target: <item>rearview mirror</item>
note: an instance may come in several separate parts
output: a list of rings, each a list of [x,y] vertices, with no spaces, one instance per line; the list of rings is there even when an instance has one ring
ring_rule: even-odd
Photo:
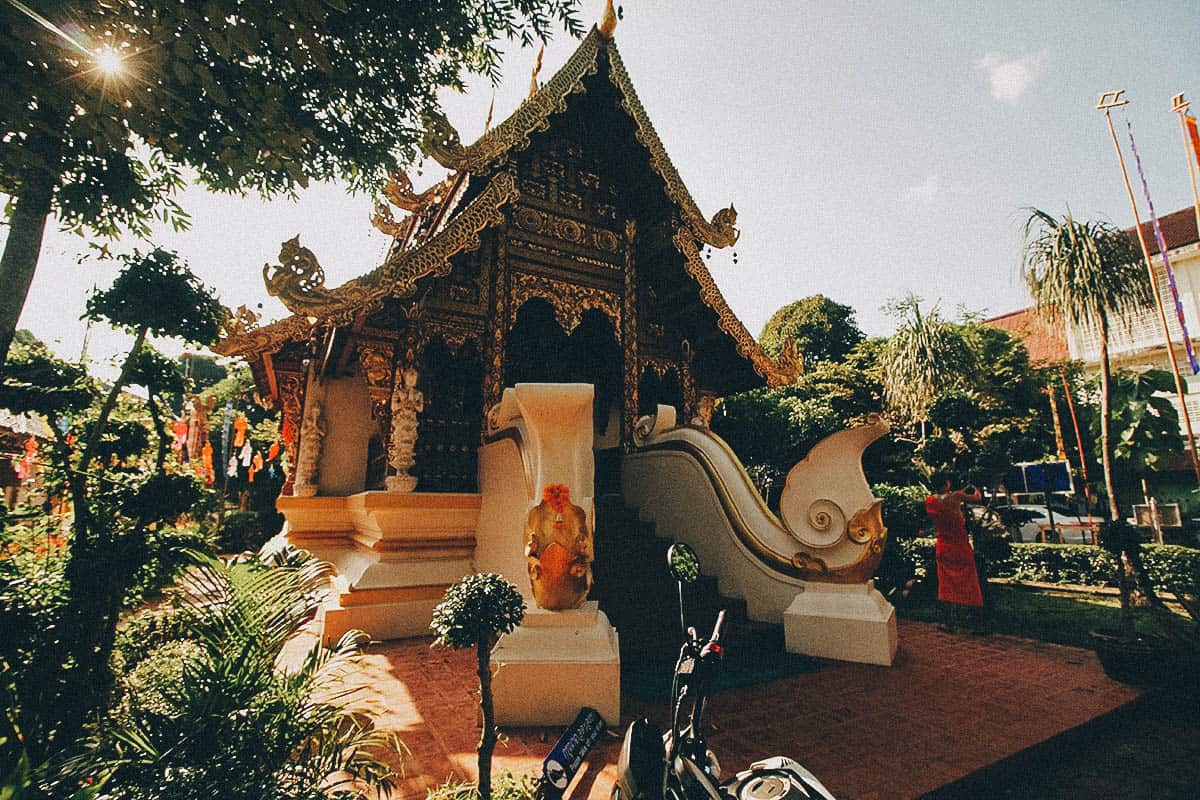
[[[698,558],[692,548],[684,543],[676,543],[669,548],[667,556],[669,572],[678,582],[686,584],[694,583],[700,577],[700,567]]]

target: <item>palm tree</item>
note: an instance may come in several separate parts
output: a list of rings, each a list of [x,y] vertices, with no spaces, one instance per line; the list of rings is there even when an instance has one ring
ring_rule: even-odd
[[[1121,519],[1114,489],[1111,434],[1111,380],[1108,345],[1111,324],[1114,319],[1128,323],[1130,316],[1151,303],[1153,293],[1138,250],[1126,233],[1107,223],[1078,221],[1068,211],[1061,219],[1033,207],[1024,226],[1025,243],[1021,270],[1036,304],[1039,316],[1053,323],[1064,322],[1074,327],[1095,330],[1099,340],[1101,373],[1101,450],[1103,471],[1111,518],[1115,521]]]
[[[881,380],[887,407],[894,416],[903,421],[921,424],[923,432],[930,405],[946,390],[954,387],[973,367],[974,357],[957,326],[941,318],[936,307],[922,313],[920,299],[911,294],[903,299],[892,303],[889,310],[900,319],[900,327],[886,343],[880,355]]]

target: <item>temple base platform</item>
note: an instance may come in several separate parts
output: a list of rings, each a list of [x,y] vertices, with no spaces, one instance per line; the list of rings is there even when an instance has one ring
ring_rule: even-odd
[[[394,493],[371,491],[343,497],[280,497],[276,505],[287,521],[286,541],[332,564],[337,573],[322,609],[324,642],[333,642],[352,629],[362,630],[376,640],[428,635],[433,610],[450,585],[473,571],[471,562],[481,502],[479,494]]]
[[[567,611],[549,611],[535,608],[528,610],[521,627],[501,639],[492,654],[494,667],[493,690],[496,720],[499,725],[522,726],[566,725],[573,721],[582,707],[589,706],[595,709],[610,727],[620,723],[620,659],[617,633],[595,601],[588,601],[579,609]]]
[[[862,584],[840,584],[808,582],[785,611],[783,616],[786,648],[790,652],[823,658],[888,666],[892,665],[897,651],[898,639],[895,610],[874,587],[873,582]]]

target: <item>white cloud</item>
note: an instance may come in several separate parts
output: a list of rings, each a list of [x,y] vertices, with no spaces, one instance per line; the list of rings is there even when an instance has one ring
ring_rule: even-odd
[[[923,203],[932,203],[942,189],[942,184],[939,174],[931,174],[919,183],[909,188],[906,192],[906,197],[917,200]]]
[[[1001,102],[1014,103],[1019,100],[1040,74],[1045,55],[1045,51],[1018,57],[1009,57],[997,52],[991,52],[976,60],[975,67],[987,73],[992,97]]]

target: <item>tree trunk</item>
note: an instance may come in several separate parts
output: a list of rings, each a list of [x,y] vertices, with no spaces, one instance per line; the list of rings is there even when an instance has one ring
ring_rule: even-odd
[[[36,269],[54,187],[53,183],[49,178],[41,180],[26,180],[16,198],[3,253],[0,259],[0,311],[0,372],[2,372]]]
[[[1106,321],[1101,321],[1099,333],[1101,368],[1101,437],[1102,461],[1106,491],[1108,495],[1110,518],[1114,521],[1120,520],[1120,513],[1115,494],[1113,471],[1111,439],[1111,380],[1108,347],[1108,331]]]
[[[478,779],[479,795],[482,800],[491,800],[491,766],[493,749],[497,741],[497,736],[494,723],[494,710],[491,684],[490,661],[490,653],[493,642],[488,638],[477,643],[478,676],[480,683],[480,704],[483,720],[481,736],[478,746]]]
[[[102,406],[92,431],[85,446],[79,468],[86,471],[94,457],[96,449],[101,439],[109,417],[116,404],[120,392],[127,383],[135,360],[143,345],[147,334],[147,329],[144,325],[138,331],[133,345],[123,364],[118,378],[111,388]]]
[[[1102,320],[1099,327],[1099,335],[1101,370],[1101,436],[1102,462],[1106,491],[1108,498],[1110,519],[1115,522],[1120,520],[1120,513],[1115,494],[1110,434],[1111,420],[1111,380],[1108,347],[1108,332],[1106,320]],[[1117,554],[1118,585],[1122,610],[1122,625],[1128,625],[1131,621],[1128,612],[1131,607],[1131,595],[1128,572],[1124,552]]]
[[[164,423],[152,390],[147,392],[147,403],[155,431],[158,438],[155,468],[156,473],[162,472],[170,445]]]

